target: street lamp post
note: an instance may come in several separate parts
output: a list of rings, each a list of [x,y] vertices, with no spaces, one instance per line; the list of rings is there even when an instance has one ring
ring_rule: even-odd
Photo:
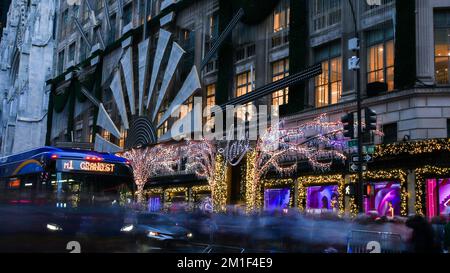
[[[363,169],[363,146],[362,139],[363,141],[362,132],[362,117],[361,94],[360,85],[361,81],[360,76],[360,66],[359,68],[354,69],[355,73],[355,88],[357,99],[357,129],[358,151],[358,160],[357,164],[358,168],[358,186],[356,191],[359,208],[359,212],[362,213],[364,212],[363,206],[364,202],[363,194],[364,192]],[[353,19],[354,27],[354,35],[358,42],[358,47],[359,48],[355,49],[356,59],[360,61],[360,47],[359,49],[360,42],[360,38],[358,30],[357,20],[354,6],[352,0],[348,0],[349,6],[350,4]]]

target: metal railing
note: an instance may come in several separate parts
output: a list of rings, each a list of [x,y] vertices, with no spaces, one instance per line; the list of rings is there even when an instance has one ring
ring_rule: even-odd
[[[381,232],[361,230],[353,230],[349,232],[347,240],[347,253],[402,253],[405,249],[405,247],[402,240],[401,235],[388,232]]]

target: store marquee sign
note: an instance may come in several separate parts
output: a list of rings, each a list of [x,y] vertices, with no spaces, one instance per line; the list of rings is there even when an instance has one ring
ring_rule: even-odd
[[[81,171],[88,172],[109,173],[114,173],[115,168],[115,164],[100,162],[93,162],[74,160],[60,160],[62,161],[58,161],[58,170],[65,171]]]

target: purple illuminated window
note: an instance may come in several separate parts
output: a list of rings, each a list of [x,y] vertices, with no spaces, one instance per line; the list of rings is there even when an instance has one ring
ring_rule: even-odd
[[[440,215],[442,216],[450,214],[450,177],[445,179],[427,179],[426,187],[426,191],[427,201],[426,199],[427,207],[427,216],[430,218]]]
[[[367,196],[365,198],[365,208],[366,212],[377,212],[379,216],[396,216],[400,215],[401,195],[401,188],[400,183],[396,182],[382,182],[378,183],[374,183],[374,191],[373,195]]]
[[[155,212],[160,211],[161,207],[161,198],[159,197],[150,197],[148,201],[148,210],[151,212]]]
[[[290,190],[286,188],[287,189],[266,189],[264,193],[264,205],[265,209],[270,211],[280,209],[288,208],[289,206],[290,194]]]
[[[330,186],[315,186],[307,188],[307,209],[317,209],[330,210],[334,210],[338,209],[338,200],[339,196],[338,191],[338,185],[332,185]]]

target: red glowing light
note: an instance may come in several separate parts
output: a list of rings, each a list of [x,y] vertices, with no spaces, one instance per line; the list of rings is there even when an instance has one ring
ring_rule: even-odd
[[[55,154],[50,157],[53,159],[57,159],[58,157],[59,156]]]
[[[87,156],[85,159],[88,161],[102,161],[103,159],[99,157],[93,156]]]

